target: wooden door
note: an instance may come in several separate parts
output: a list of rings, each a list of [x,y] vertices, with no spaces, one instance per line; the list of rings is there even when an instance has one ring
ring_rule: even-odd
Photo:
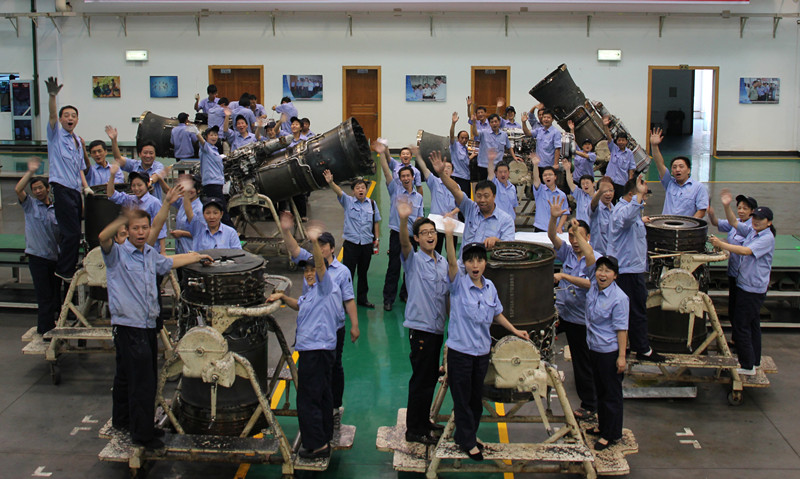
[[[241,95],[246,92],[257,96],[259,104],[268,104],[264,99],[263,78],[263,65],[209,65],[209,83],[217,86],[218,90],[218,97],[225,97],[232,101],[238,101]],[[199,92],[202,98],[204,95],[204,90]]]
[[[497,97],[501,97],[505,98],[506,106],[510,105],[510,66],[472,66],[472,95],[474,108],[481,106],[486,107],[487,115],[491,114],[496,112]],[[517,111],[522,111],[519,107]]]
[[[363,129],[366,136],[371,142],[381,136],[381,109],[380,78],[381,74],[379,66],[358,67],[354,66],[343,66],[343,121],[354,116]]]

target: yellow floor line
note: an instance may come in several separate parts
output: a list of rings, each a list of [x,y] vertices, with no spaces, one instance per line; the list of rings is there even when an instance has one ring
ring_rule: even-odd
[[[270,405],[271,409],[275,409],[283,395],[286,388],[286,380],[281,380],[278,385],[272,397]],[[245,479],[250,468],[250,463],[240,464],[234,477],[234,479]],[[292,359],[296,364],[299,354],[296,350],[292,355]],[[260,433],[253,436],[255,438],[262,438],[264,434]]]
[[[499,441],[502,443],[509,443],[509,440],[507,424],[502,422],[497,424],[498,430]],[[505,416],[504,403],[495,403],[495,408],[499,416]],[[504,479],[514,479],[514,474],[512,473],[504,473]],[[509,460],[502,461],[506,464],[511,465],[511,461]]]

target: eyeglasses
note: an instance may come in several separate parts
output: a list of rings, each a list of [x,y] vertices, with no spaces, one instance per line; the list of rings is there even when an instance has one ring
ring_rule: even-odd
[[[437,234],[437,231],[435,230],[427,230],[423,231],[418,232],[418,236],[432,236]]]

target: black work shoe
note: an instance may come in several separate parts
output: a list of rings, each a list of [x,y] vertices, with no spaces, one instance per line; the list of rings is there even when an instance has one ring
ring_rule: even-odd
[[[430,430],[433,431],[443,431],[445,428],[445,426],[440,424],[431,422],[430,425]]]
[[[405,437],[407,442],[413,442],[420,443],[428,445],[435,445],[439,442],[434,436],[429,433],[425,434],[417,434],[406,432]]]
[[[301,449],[298,453],[299,456],[304,459],[317,459],[330,457],[331,453],[331,448],[329,444],[323,448],[315,451],[306,449]]]
[[[384,302],[384,310],[387,311],[392,311],[392,303],[388,302]]]
[[[164,437],[166,433],[163,429],[156,427],[154,430],[153,437],[156,438],[162,438]]]
[[[146,448],[146,450],[154,452],[159,455],[163,455],[165,452],[165,446],[164,442],[157,438],[153,438],[147,441],[133,441],[134,445]]]
[[[651,349],[649,356],[638,352],[636,356],[639,361],[643,361],[657,363],[661,363],[666,361],[666,358],[662,355]]]
[[[469,448],[461,447],[461,450],[468,455],[469,458],[475,461],[479,462],[484,460],[484,456],[483,455],[480,447],[478,447],[478,452],[473,454],[469,452],[471,448]]]
[[[365,301],[358,301],[357,304],[358,305],[371,309],[374,309],[376,305],[368,301],[364,300]]]
[[[597,440],[594,445],[594,449],[597,451],[601,451],[606,449],[612,446],[618,442],[618,440],[606,440],[607,442],[602,444],[601,440]]]

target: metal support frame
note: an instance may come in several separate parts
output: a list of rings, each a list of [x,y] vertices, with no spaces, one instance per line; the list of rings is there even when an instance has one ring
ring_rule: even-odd
[[[347,15],[348,19],[348,26],[349,36],[353,37],[353,18],[351,14],[349,14]]]
[[[590,29],[591,25],[592,15],[587,15],[586,20],[586,37],[589,38],[590,36]]]
[[[200,15],[199,14],[195,16],[195,19],[196,27],[198,38],[201,34],[200,23],[201,23],[200,19]]]
[[[664,15],[660,15],[659,18],[658,37],[661,38],[662,36],[663,27],[665,22],[666,16]]]
[[[20,34],[19,29],[19,17],[7,17],[8,19],[11,23],[15,30],[16,34],[16,35],[19,39]]]
[[[122,25],[124,32],[124,36],[127,37],[127,17],[126,15],[122,15],[118,17]]]
[[[776,16],[773,19],[773,26],[772,39],[776,38],[776,34],[779,23],[782,17]]]
[[[429,19],[429,26],[430,36],[433,37],[434,35],[434,21],[433,16],[430,16]]]
[[[91,16],[85,15],[83,17],[83,21],[87,29],[88,36],[91,37]]]
[[[56,30],[60,33],[59,34],[61,33],[61,29],[56,22],[56,21],[54,17],[48,17]]]
[[[276,35],[276,18],[274,14],[272,14],[270,15],[271,19],[271,24],[273,37],[277,36]]]
[[[744,17],[740,17],[740,38],[743,38],[743,33],[745,26],[746,23],[749,17],[743,16]]]
[[[509,23],[509,15],[505,15],[504,20],[505,36],[508,37]]]

